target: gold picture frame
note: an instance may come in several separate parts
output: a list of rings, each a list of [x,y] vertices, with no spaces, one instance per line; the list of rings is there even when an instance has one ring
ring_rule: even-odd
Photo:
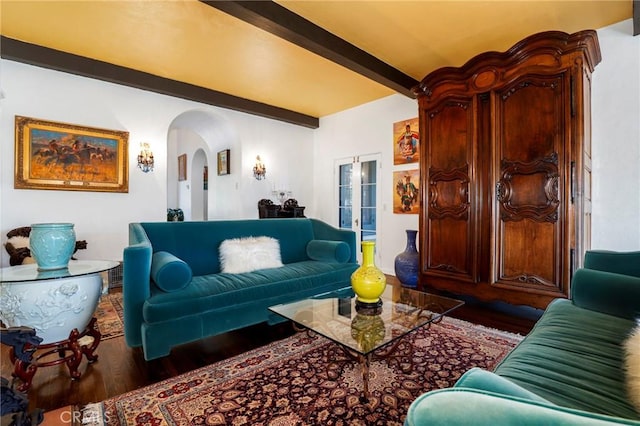
[[[230,174],[230,150],[226,149],[217,153],[217,175],[226,175]]]
[[[14,188],[19,189],[63,190],[105,192],[128,192],[128,132],[124,131],[102,129],[20,116],[15,116],[15,169]]]
[[[187,156],[186,154],[182,154],[178,156],[178,181],[183,181],[187,180]]]

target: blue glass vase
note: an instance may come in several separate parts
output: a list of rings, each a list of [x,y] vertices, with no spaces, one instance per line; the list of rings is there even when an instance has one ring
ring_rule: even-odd
[[[75,248],[76,238],[73,223],[41,223],[39,224],[32,224],[29,236],[29,243],[31,254],[34,258],[40,271],[54,270],[67,268],[70,259],[73,254]]]
[[[419,258],[419,254],[416,247],[416,238],[418,230],[406,230],[407,237],[407,241],[405,250],[396,256],[394,264],[395,274],[397,278],[403,286],[415,288],[418,282]]]

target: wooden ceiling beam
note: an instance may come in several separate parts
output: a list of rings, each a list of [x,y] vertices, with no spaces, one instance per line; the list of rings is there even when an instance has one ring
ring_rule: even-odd
[[[201,0],[201,2],[262,29],[323,57],[362,75],[408,97],[415,98],[416,96],[412,89],[419,84],[417,80],[331,33],[272,1],[237,1]]]
[[[633,0],[633,35],[635,36],[640,35],[640,0]]]
[[[2,35],[0,41],[1,48],[0,53],[1,58],[28,64],[136,88],[175,97],[243,112],[310,128],[319,128],[319,118],[282,108],[238,97],[210,89],[166,78],[97,60],[41,46],[16,40]]]

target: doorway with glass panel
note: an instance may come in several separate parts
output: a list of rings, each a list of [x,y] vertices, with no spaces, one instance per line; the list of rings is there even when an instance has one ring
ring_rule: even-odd
[[[338,185],[337,191],[338,205],[338,228],[353,230],[356,234],[356,241],[357,247],[361,247],[361,241],[377,241],[377,202],[379,198],[379,179],[381,154],[370,154],[339,159],[336,163],[336,181]],[[359,250],[357,261],[361,262],[361,250]]]

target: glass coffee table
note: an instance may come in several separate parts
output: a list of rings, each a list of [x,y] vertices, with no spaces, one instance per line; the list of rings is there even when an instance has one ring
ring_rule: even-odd
[[[412,367],[411,357],[400,359],[394,354],[396,347],[405,336],[422,327],[427,327],[442,320],[445,315],[464,304],[463,301],[389,284],[381,298],[383,306],[375,308],[359,306],[350,286],[337,291],[317,295],[311,298],[270,307],[271,311],[291,320],[300,331],[305,330],[316,333],[333,341],[350,360],[355,360],[360,363],[363,382],[362,402],[367,402],[369,398],[369,369],[373,356],[395,361],[405,371],[410,371]],[[333,364],[327,367],[335,371]]]

